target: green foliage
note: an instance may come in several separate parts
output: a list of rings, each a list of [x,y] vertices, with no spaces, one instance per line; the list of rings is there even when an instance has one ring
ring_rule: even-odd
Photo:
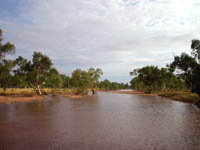
[[[192,56],[189,55],[185,53],[183,53],[179,56],[175,56],[173,62],[165,68],[158,69],[160,68],[152,66],[147,66],[140,69],[136,69],[131,72],[130,71],[130,75],[134,76],[130,83],[131,83],[131,88],[139,90],[143,90],[149,92],[149,93],[153,90],[174,89],[186,89],[186,88],[200,95],[200,65],[197,61],[197,59],[200,63],[200,40],[192,40],[191,48],[192,50]]]
[[[103,75],[103,71],[99,68],[95,68],[97,69],[91,67],[87,70],[89,71],[87,72],[90,79],[90,88],[94,88],[98,87],[99,81],[99,77],[100,79],[101,75]]]
[[[196,39],[192,40],[191,48],[192,50],[192,55],[200,61],[200,40]]]
[[[6,54],[14,54],[15,52],[15,46],[9,42],[5,44],[2,44],[3,38],[2,30],[0,28],[0,59],[1,61],[4,57],[5,59]]]
[[[87,94],[87,89],[90,88],[96,88],[98,85],[100,76],[103,74],[102,70],[98,68],[97,69],[93,68],[89,68],[87,71],[79,69],[75,69],[77,70],[73,71],[72,76],[70,80],[70,86],[74,88],[76,88],[76,93],[81,94]]]
[[[142,90],[148,93],[150,93],[153,91],[169,89],[174,88],[184,88],[184,82],[174,75],[170,68],[163,68],[159,69],[158,67],[154,66],[147,66],[145,67],[133,70],[134,71],[130,72],[130,75],[134,75],[135,77],[131,80],[130,85],[131,83],[131,88],[138,90]]]
[[[34,52],[32,60],[32,62],[25,59],[21,56],[16,59],[17,67],[14,71],[15,75],[17,76],[21,76],[21,78],[15,78],[21,80],[19,83],[27,85],[34,88],[39,96],[40,94],[41,96],[40,86],[42,86],[44,84],[47,77],[49,75],[51,79],[59,82],[55,82],[55,84],[60,84],[59,80],[61,80],[60,77],[55,78],[55,74],[52,73],[51,77],[49,74],[49,73],[51,70],[52,63],[49,57],[39,52]],[[21,84],[20,86],[22,86]],[[58,75],[58,72],[57,73]]]
[[[102,81],[101,81],[99,85],[99,88],[105,90],[115,90],[124,89],[128,89],[129,88],[128,84],[119,83],[115,82],[110,82],[110,81],[106,79]]]
[[[7,87],[11,84],[12,78],[11,71],[15,65],[15,62],[10,60],[3,60],[1,64],[0,62],[0,84],[2,88],[3,86],[4,90],[5,91]]]
[[[70,77],[66,75],[62,74],[60,75],[62,82],[62,86],[60,87],[65,88],[70,88],[71,87],[70,82]]]
[[[6,54],[13,54],[15,51],[15,46],[9,42],[5,44],[2,44],[3,38],[2,34],[2,30],[0,28],[0,86],[4,88],[4,93],[6,89],[11,83],[13,81],[11,80],[12,78],[11,72],[15,65],[15,61],[9,60],[5,60]]]

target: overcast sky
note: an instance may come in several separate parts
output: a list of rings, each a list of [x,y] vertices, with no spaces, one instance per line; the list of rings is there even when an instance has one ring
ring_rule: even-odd
[[[177,55],[183,52],[190,53],[190,46],[191,40],[195,38],[200,39],[200,0],[0,0],[0,27],[4,33],[4,42],[10,41],[16,45],[16,56],[21,55],[31,60],[32,55],[35,50],[40,51],[51,58],[56,68],[62,73],[70,75],[73,70],[77,68],[87,69],[91,66],[101,68],[104,73],[102,79],[106,78],[112,81],[125,82],[129,82],[131,78],[129,72],[136,68],[148,65],[156,65],[160,67],[164,67],[168,63],[173,60],[173,55]]]

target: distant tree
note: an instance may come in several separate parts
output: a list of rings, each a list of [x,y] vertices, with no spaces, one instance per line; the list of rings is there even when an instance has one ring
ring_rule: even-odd
[[[54,88],[61,88],[62,84],[62,80],[61,76],[60,76],[58,71],[54,68],[51,68],[47,74],[45,80],[44,81],[45,87]]]
[[[62,88],[70,88],[71,86],[70,81],[70,77],[64,74],[61,74],[60,76],[62,80]]]
[[[130,81],[131,87],[131,88],[144,91],[148,93],[151,93],[151,91],[160,90],[172,89],[176,88],[177,89],[181,89],[185,88],[185,82],[175,75],[174,76],[173,71],[175,70],[168,66],[165,68],[163,68],[159,69],[158,67],[154,66],[145,66],[145,67],[133,70],[130,74],[131,75],[135,77]]]
[[[103,72],[100,68],[96,68],[96,69],[91,67],[88,69],[88,73],[90,80],[90,87],[92,88],[96,88],[97,87],[99,83],[99,79],[101,76],[102,74],[103,76]]]
[[[102,89],[107,90],[111,90],[111,82],[109,80],[105,79],[106,80],[101,81],[99,87]]]
[[[76,88],[76,93],[79,94],[87,94],[87,90],[90,86],[90,78],[88,72],[80,69],[75,69],[77,70],[73,71],[72,76],[70,82],[73,87]]]
[[[140,82],[143,83],[146,88],[146,92],[151,93],[151,92],[154,88],[156,84],[161,84],[162,77],[161,76],[161,72],[159,68],[155,66],[148,66],[144,67],[140,69],[136,69],[132,72],[129,74],[134,75],[136,76],[138,81],[136,82]]]

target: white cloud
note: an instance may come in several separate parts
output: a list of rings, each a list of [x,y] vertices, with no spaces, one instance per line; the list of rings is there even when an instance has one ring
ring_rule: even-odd
[[[200,8],[200,2],[197,0],[137,0],[133,1],[129,0],[54,0],[22,0],[26,5],[22,4],[20,18],[14,20],[26,20],[28,23],[17,21],[10,22],[0,19],[0,26],[4,31],[5,39],[15,43],[17,50],[17,55],[22,55],[30,58],[34,50],[39,50],[48,55],[52,58],[55,65],[63,73],[70,73],[75,67],[84,68],[92,66],[97,67],[101,67],[105,73],[104,78],[108,78],[112,80],[116,79],[128,82],[130,78],[129,73],[132,69],[146,65],[157,65],[162,66],[173,59],[173,53],[178,54],[184,51],[190,52],[190,41],[194,38],[200,38],[199,28],[200,22],[200,15],[198,11]]]

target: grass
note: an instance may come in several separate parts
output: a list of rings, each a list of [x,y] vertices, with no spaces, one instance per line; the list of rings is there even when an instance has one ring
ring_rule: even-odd
[[[30,88],[8,88],[5,93],[5,95],[37,95],[34,89]],[[74,89],[54,89],[44,88],[46,89],[42,89],[42,92],[45,94],[50,94],[54,95],[59,94],[74,94]],[[4,93],[2,88],[0,88],[0,94],[3,94]]]
[[[172,90],[168,90],[166,91],[162,91],[157,94],[160,96],[170,98],[174,100],[183,102],[192,103],[196,103],[200,98],[197,94],[189,92],[190,91],[186,91]]]

